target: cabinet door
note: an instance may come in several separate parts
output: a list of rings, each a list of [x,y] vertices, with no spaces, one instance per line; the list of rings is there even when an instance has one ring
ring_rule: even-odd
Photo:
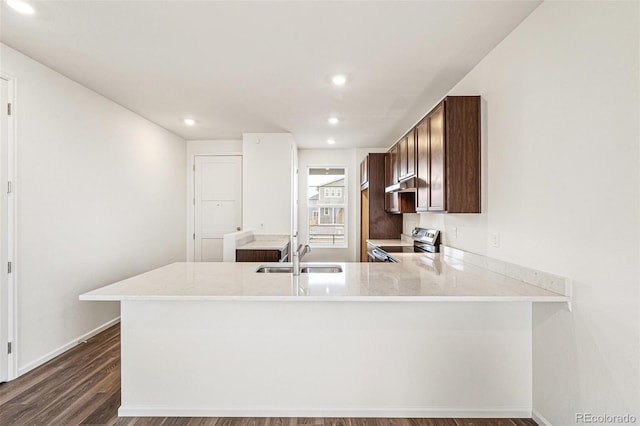
[[[385,155],[384,159],[385,165],[384,164],[385,173],[385,177],[384,181],[385,189],[388,185],[389,186],[394,184],[393,175],[393,157],[392,152],[388,151]]]
[[[391,149],[391,160],[392,180],[392,184],[398,183],[399,179],[399,144],[395,144]]]
[[[368,157],[365,157],[365,158],[361,163],[360,167],[361,185],[367,184],[368,180]]]
[[[384,158],[385,162],[385,188],[393,184],[393,172],[392,167],[393,169],[392,155],[391,151],[386,153]],[[384,196],[385,203],[384,204],[384,210],[388,212],[391,211],[391,199],[388,193],[385,193]]]
[[[385,156],[385,187],[392,185],[398,182],[398,144],[395,144]],[[398,200],[398,193],[385,193],[385,211],[393,213],[399,213]]]
[[[406,177],[415,176],[416,162],[416,143],[415,130],[411,130],[408,135],[407,140],[406,168]]]
[[[445,129],[444,124],[445,114],[444,103],[440,103],[427,117],[429,127],[428,138],[429,185],[428,206],[428,211],[441,211],[445,210],[445,160]]]
[[[280,261],[281,254],[279,250],[236,250],[236,262],[276,262]]]
[[[390,213],[399,213],[399,194],[396,192],[385,193],[385,210]]]
[[[417,172],[416,211],[427,211],[429,204],[428,198],[429,192],[429,167],[428,122],[428,118],[424,118],[417,126],[415,130],[416,134],[416,139],[417,151],[416,155],[417,159]]]
[[[398,144],[398,152],[399,174],[398,179],[400,180],[404,179],[407,175],[407,151],[408,139],[405,135],[404,139],[403,137]]]

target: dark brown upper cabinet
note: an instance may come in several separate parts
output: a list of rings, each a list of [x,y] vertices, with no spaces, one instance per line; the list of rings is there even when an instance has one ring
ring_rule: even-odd
[[[402,139],[392,147],[385,155],[385,188],[397,184],[401,179],[401,169],[403,161],[403,153],[404,151],[404,166],[406,171],[406,144],[405,151],[402,150]],[[385,192],[385,211],[396,214],[405,213],[415,213],[415,197],[414,193]]]
[[[407,140],[407,136],[405,136],[397,143],[398,149],[398,176],[399,180],[405,179],[407,172],[407,146],[408,142]]]
[[[398,155],[399,170],[398,173],[398,180],[401,181],[414,176],[415,174],[415,159],[416,157],[415,152],[416,148],[415,141],[415,133],[413,128],[409,133],[402,138],[398,143],[399,148]]]
[[[385,155],[385,188],[397,183],[397,165],[396,161],[397,157],[396,153],[397,145],[396,143]],[[385,203],[384,205],[385,211],[393,213],[399,213],[397,193],[385,192]]]
[[[416,167],[416,142],[415,131],[413,128],[409,133],[407,137],[407,158],[406,177],[410,177],[415,175]]]
[[[368,172],[369,168],[368,165],[369,161],[369,157],[368,156],[361,162],[360,167],[361,188],[367,186],[368,182]]]
[[[390,184],[396,184],[399,180],[399,159],[400,147],[398,143],[397,143],[391,148],[390,152],[391,160],[390,158],[391,175],[391,179],[392,179]]]
[[[480,112],[480,96],[449,96],[436,106],[415,128],[417,144],[417,174],[416,211],[421,212],[473,213],[481,213],[481,185]]]

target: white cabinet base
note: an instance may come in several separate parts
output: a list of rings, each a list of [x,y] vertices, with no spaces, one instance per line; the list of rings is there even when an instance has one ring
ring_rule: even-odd
[[[531,304],[524,302],[501,303],[443,302],[404,303],[311,302],[169,301],[122,301],[122,403],[119,416],[377,417],[531,417]]]

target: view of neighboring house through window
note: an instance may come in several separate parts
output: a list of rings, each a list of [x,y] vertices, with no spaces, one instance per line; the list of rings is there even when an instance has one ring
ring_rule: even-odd
[[[347,194],[346,187],[346,169],[342,167],[309,167],[308,172],[308,185],[307,198],[309,229],[309,245],[316,247],[346,247],[347,243],[345,238]]]

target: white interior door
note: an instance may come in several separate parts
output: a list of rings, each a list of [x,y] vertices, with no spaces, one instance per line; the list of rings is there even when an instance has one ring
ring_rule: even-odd
[[[221,262],[223,258],[223,235],[242,229],[242,164],[240,156],[195,156],[194,185],[195,222],[194,251],[194,261],[210,261]]]

